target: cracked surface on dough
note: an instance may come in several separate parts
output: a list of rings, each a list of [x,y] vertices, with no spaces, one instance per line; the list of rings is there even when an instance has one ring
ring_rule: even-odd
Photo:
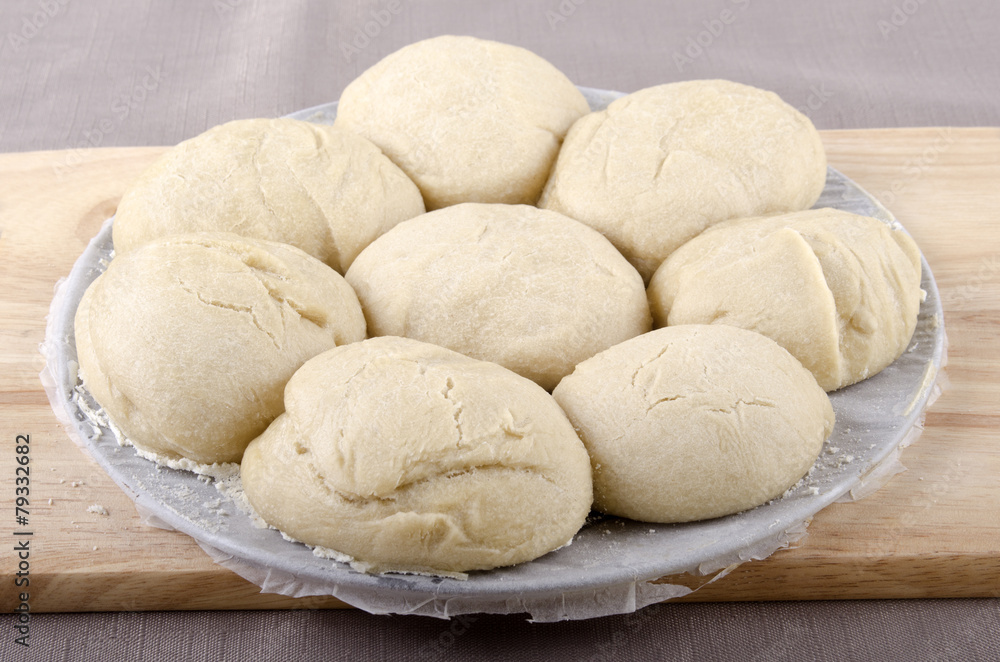
[[[496,205],[466,203],[430,213],[403,223],[373,242],[356,260],[346,277],[360,298],[372,336],[404,336],[440,345],[478,359],[493,361],[550,389],[579,362],[608,347],[649,330],[651,322],[642,280],[631,266],[598,232],[562,215],[522,205]]]
[[[875,219],[833,209],[822,209],[750,219],[742,219],[719,224],[676,251],[653,276],[648,291],[655,326],[722,323],[757,331],[779,343],[807,367],[826,391],[836,390],[880,372],[905,350],[915,329],[919,307],[921,269],[919,252],[910,236]]]
[[[496,365],[472,359],[439,347],[399,337],[384,337],[333,349],[306,363],[290,381],[285,393],[286,411],[247,449],[242,468],[244,487],[251,502],[264,519],[297,540],[347,553],[374,571],[462,572],[527,561],[566,543],[583,523],[592,500],[589,458],[573,428],[551,397],[536,385]]]
[[[464,202],[534,204],[539,197],[563,139],[573,122],[590,110],[584,97],[562,73],[536,54],[515,46],[469,37],[443,36],[416,42],[385,57],[348,85],[340,97],[335,125],[360,133],[378,146],[419,186],[429,211]]]
[[[615,101],[604,110],[578,120],[568,134],[538,204],[584,222],[607,236],[647,281],[661,262],[674,250],[706,228],[727,219],[808,208],[817,201],[826,180],[826,160],[820,137],[808,119],[772,93],[725,80],[686,81],[644,89]]]
[[[282,410],[281,392],[288,377],[307,359],[338,344],[362,339],[366,333],[358,299],[340,275],[301,251],[288,245],[246,239],[227,233],[169,236],[116,257],[83,296],[75,322],[81,371],[87,386],[112,420],[139,449],[171,459],[186,458],[205,464],[238,461],[246,445]]]
[[[425,212],[418,187],[372,143],[348,131],[289,119],[254,119],[229,122],[183,142],[164,154],[128,188],[117,209],[114,228],[114,245],[120,254],[160,237],[198,231],[227,231],[247,237],[292,244],[343,273],[357,254],[375,238],[399,222]]]
[[[833,412],[828,398],[811,375],[786,350],[759,334],[728,326],[686,325],[660,329],[617,345],[580,364],[553,392],[586,444],[594,466],[595,508],[611,514],[654,522],[676,522],[711,518],[751,508],[781,494],[807,472],[833,428]]]

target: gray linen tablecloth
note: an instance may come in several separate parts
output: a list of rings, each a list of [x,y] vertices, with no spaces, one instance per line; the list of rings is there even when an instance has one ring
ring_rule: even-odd
[[[372,63],[407,43],[439,34],[467,34],[522,45],[547,58],[579,85],[628,91],[675,80],[722,77],[770,89],[809,114],[820,129],[942,125],[1000,125],[1000,6],[993,0],[853,0],[846,2],[715,0],[708,2],[609,2],[578,0],[498,2],[382,0],[335,3],[318,0],[182,0],[175,2],[88,0],[5,0],[0,7],[0,152],[104,146],[173,144],[230,119],[278,115],[337,99],[344,86]],[[655,605],[635,614],[585,622],[531,625],[521,617],[482,616],[447,622],[419,617],[376,617],[360,612],[233,612],[35,615],[29,652],[13,647],[10,617],[0,618],[0,658],[45,660],[436,659],[632,659],[1000,660],[1000,609],[996,599]]]

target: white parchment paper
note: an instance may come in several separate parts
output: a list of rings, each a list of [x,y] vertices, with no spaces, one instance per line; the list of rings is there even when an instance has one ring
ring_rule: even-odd
[[[164,467],[137,455],[116,433],[78,379],[72,319],[82,294],[112,256],[110,218],[76,263],[69,277],[57,285],[41,350],[47,361],[41,377],[53,409],[75,443],[96,460],[132,499],[147,525],[178,530],[192,537],[218,563],[261,587],[262,591],[294,596],[330,595],[372,613],[422,614],[444,618],[470,613],[527,613],[535,621],[581,619],[631,612],[650,604],[691,593],[687,587],[656,582],[659,577],[684,573],[721,577],[743,562],[762,559],[801,540],[813,515],[832,502],[864,498],[903,469],[899,452],[919,437],[926,408],[940,392],[947,351],[941,303],[930,267],[923,261],[922,287],[927,292],[909,348],[897,361],[873,378],[831,394],[837,424],[812,472],[780,498],[747,512],[707,521],[672,525],[649,524],[595,514],[570,545],[526,564],[471,574],[466,580],[401,574],[372,575],[357,572],[345,564],[316,556],[304,545],[283,539],[277,531],[262,527],[230,497],[239,490],[217,490],[212,477]],[[830,206],[899,224],[880,203],[832,167],[818,207]],[[332,123],[336,103],[299,112],[293,118]],[[608,104],[618,93],[581,88],[595,109]]]

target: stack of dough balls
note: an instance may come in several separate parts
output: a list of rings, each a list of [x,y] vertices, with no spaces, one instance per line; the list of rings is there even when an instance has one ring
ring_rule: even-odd
[[[834,414],[828,397],[805,368],[778,344],[756,333],[725,325],[689,325],[660,329],[618,345],[580,364],[552,393],[581,435],[593,462],[595,508],[607,513],[650,522],[671,523],[713,518],[748,509],[781,495],[810,469],[834,426]]]
[[[381,60],[346,87],[339,100],[335,125],[359,133],[381,148],[421,189],[428,211],[463,202],[535,204],[541,192],[570,125],[590,110],[585,99],[566,76],[542,58],[525,49],[506,44],[462,36],[442,36],[409,45]]]
[[[820,137],[808,118],[770,92],[724,80],[699,80],[649,87],[612,102],[605,110],[589,114],[574,124],[566,139],[538,206],[565,214],[598,229],[632,262],[646,281],[670,253],[714,223],[734,218],[807,209],[817,201],[826,181],[826,158]]]
[[[363,247],[397,223],[425,212],[421,196],[413,182],[375,146],[358,135],[332,127],[289,119],[252,119],[227,122],[173,147],[140,175],[124,195],[116,212],[113,233],[114,249],[121,254],[161,236],[202,231],[222,231],[296,246],[343,274]]]
[[[245,238],[226,233],[199,233],[164,237],[115,258],[87,290],[76,312],[75,329],[78,358],[84,383],[112,421],[140,451],[168,461],[185,459],[204,464],[239,461],[245,448],[282,410],[282,391],[287,380],[307,359],[336,346],[365,338],[364,318],[355,294],[340,274],[298,249],[285,244]]]
[[[916,326],[921,298],[921,264],[919,250],[909,235],[878,220],[831,208],[760,218],[738,220],[715,226],[673,253],[655,273],[648,291],[656,326],[711,323],[728,324],[756,331],[778,342],[810,370],[827,392],[864,380],[888,366],[906,349]]]
[[[285,391],[285,412],[247,449],[240,472],[248,501],[266,521],[298,540],[349,555],[360,569],[452,574],[525,562],[568,543],[584,522],[592,503],[591,460],[570,423],[550,395],[537,385],[492,363],[475,360],[444,348],[404,338],[384,337],[333,349],[310,360],[292,377]]]
[[[578,363],[604,349],[650,330],[652,325],[642,278],[602,235],[582,224],[556,213],[522,205],[466,203],[435,211],[398,225],[365,249],[345,276],[359,296],[371,334],[404,336],[440,345],[475,358],[495,362],[551,390]]]

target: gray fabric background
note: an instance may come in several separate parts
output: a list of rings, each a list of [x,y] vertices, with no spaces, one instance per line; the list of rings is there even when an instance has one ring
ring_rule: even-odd
[[[854,0],[839,2],[745,0],[604,2],[597,0],[554,0],[481,3],[458,0],[325,2],[318,0],[180,0],[173,2],[90,0],[3,0],[0,11],[0,151],[176,143],[223,121],[252,116],[274,116],[333,100],[351,79],[383,56],[414,40],[445,33],[470,34],[525,46],[550,60],[578,84],[627,91],[674,80],[723,77],[770,89],[809,114],[820,129],[936,125],[1000,125],[1000,5],[994,0]],[[35,615],[29,651],[12,645],[12,617],[0,616],[0,660],[483,659],[602,659],[982,660],[1000,660],[1000,605],[997,600],[663,604],[635,614],[580,623],[530,625],[521,617],[486,616],[448,623],[425,618],[377,617],[354,611],[230,612]],[[367,25],[375,37],[358,38]]]
[[[225,662],[242,660],[335,661],[385,660],[395,662],[454,660],[541,662],[564,660],[603,662],[626,660],[670,660],[674,662],[794,660],[832,662],[899,660],[914,661],[994,662],[1000,659],[1000,643],[996,634],[1000,605],[994,600],[949,600],[915,601],[892,600],[875,603],[854,601],[836,602],[680,604],[654,605],[634,614],[582,622],[531,624],[523,618],[482,615],[443,621],[426,617],[377,617],[351,610],[311,611],[146,613],[38,615],[33,622],[33,643],[27,654],[0,656],[5,660],[107,662],[111,660]]]
[[[995,0],[855,0],[840,2],[743,0],[607,2],[596,0],[554,0],[481,3],[464,0],[397,0],[398,14],[389,13],[390,0],[333,3],[313,0],[179,0],[172,2],[89,0],[4,0],[0,13],[2,79],[0,85],[0,151],[74,148],[84,146],[173,144],[229,119],[276,115],[337,99],[344,86],[378,59],[412,41],[444,33],[470,34],[524,46],[547,58],[579,85],[628,91],[659,83],[695,78],[724,77],[773,90],[811,116],[819,129],[935,125],[1000,125],[1000,48],[997,44],[1000,10]],[[378,35],[370,38],[362,33],[367,24]]]

